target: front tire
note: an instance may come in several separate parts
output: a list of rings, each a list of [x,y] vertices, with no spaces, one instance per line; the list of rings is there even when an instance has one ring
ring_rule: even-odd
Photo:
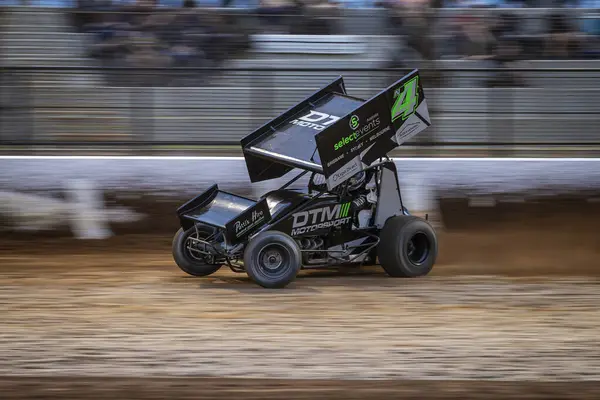
[[[181,227],[177,232],[173,238],[172,249],[173,258],[180,269],[190,275],[200,277],[211,275],[221,268],[221,264],[211,264],[198,253],[190,250],[189,245],[194,243],[189,238],[196,238],[201,239],[206,238],[214,233],[212,228],[201,225],[197,226],[198,233],[196,233],[196,226],[184,231]]]
[[[387,220],[380,234],[380,242],[378,246],[378,254],[379,262],[389,276],[396,277],[415,277],[427,275],[432,269],[436,261],[438,250],[438,243],[436,234],[432,226],[424,219],[413,216],[402,215],[393,217]]]
[[[249,277],[262,287],[269,288],[282,288],[286,286],[295,279],[301,267],[302,259],[300,248],[296,242],[287,234],[277,231],[266,231],[260,233],[249,242],[244,252],[244,263],[245,269]]]

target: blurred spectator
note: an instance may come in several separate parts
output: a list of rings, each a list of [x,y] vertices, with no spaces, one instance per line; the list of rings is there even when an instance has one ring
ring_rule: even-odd
[[[495,39],[484,18],[471,16],[463,16],[456,21],[460,27],[454,39],[455,44],[458,54],[468,59],[476,59],[481,60],[490,58],[492,56]]]
[[[388,22],[392,29],[391,34],[396,35],[400,43],[400,47],[408,46],[412,50],[418,54],[422,59],[431,60],[435,58],[435,48],[432,38],[432,30],[435,18],[432,18],[433,14],[429,0],[392,0],[381,3],[389,10],[388,17]]]
[[[261,33],[281,34],[318,34],[322,35],[338,33],[333,22],[338,16],[337,12],[341,7],[339,2],[331,0],[258,0],[258,6],[253,10],[253,14],[257,15]]]
[[[342,6],[339,2],[328,0],[311,0],[313,1],[304,0],[305,9],[304,10],[306,19],[305,22],[305,29],[307,34],[317,34],[324,35],[337,33],[337,29],[334,25],[334,21],[337,21],[338,11]]]
[[[260,21],[267,30],[273,33],[290,33],[290,29],[297,17],[301,14],[304,5],[305,4],[298,0],[259,0],[259,6],[255,11],[258,16]]]
[[[587,58],[600,58],[600,14],[596,11],[583,16],[580,20],[581,31],[585,36],[585,40],[582,45],[581,52],[582,57]],[[577,6],[581,7],[599,10],[600,8],[600,0],[581,0]]]
[[[387,68],[398,68],[409,71],[417,66],[422,69],[422,74],[432,85],[439,81],[440,77],[435,67],[436,60],[440,57],[434,37],[438,23],[436,8],[441,4],[436,0],[385,0],[379,4],[387,9],[387,16],[389,29],[389,34],[395,37],[394,47],[389,50],[389,59],[383,66]]]
[[[458,28],[452,39],[453,52],[460,58],[478,62],[482,66],[502,70],[491,75],[487,81],[487,86],[524,86],[524,80],[509,68],[523,58],[523,48],[519,31],[518,21],[514,14],[504,13],[495,18],[466,15],[462,16],[455,21]]]
[[[579,39],[577,30],[564,13],[559,12],[555,12],[550,15],[549,22],[549,31],[545,42],[544,53],[544,58],[557,59],[567,59],[578,52],[579,48]]]
[[[154,1],[141,1],[118,8],[105,14],[101,22],[85,25],[84,31],[94,34],[94,39],[90,47],[90,54],[106,66],[151,67],[157,68],[155,73],[146,74],[143,78],[136,77],[136,81],[157,82],[156,76],[160,76],[165,84],[173,84],[201,79],[204,75],[197,71],[180,72],[169,74],[159,73],[159,68],[178,67],[212,67],[217,66],[228,58],[248,48],[249,39],[242,29],[204,8],[196,7],[196,0],[185,0],[180,9],[157,9]]]
[[[290,34],[317,34],[321,35],[341,33],[336,23],[342,7],[385,7],[389,30],[381,27],[381,35],[393,34],[396,44],[389,52],[391,59],[387,66],[402,67],[415,66],[415,60],[426,63],[427,69],[439,58],[456,58],[508,65],[519,59],[554,59],[599,58],[600,17],[589,12],[584,16],[572,16],[567,8],[600,8],[600,0],[287,0],[32,0],[28,4],[39,5],[75,4],[76,24],[81,32],[91,33],[93,37],[89,53],[106,65],[138,65],[142,60],[151,64],[174,66],[218,66],[237,52],[246,50],[250,44],[249,33],[238,21],[259,21],[256,32]],[[212,10],[205,5],[214,6],[253,8],[252,10],[228,14]],[[467,10],[448,15],[438,18],[439,8],[459,8]],[[541,7],[539,15],[508,10]],[[491,8],[499,9],[483,18],[483,10]],[[547,7],[558,8],[548,15]]]

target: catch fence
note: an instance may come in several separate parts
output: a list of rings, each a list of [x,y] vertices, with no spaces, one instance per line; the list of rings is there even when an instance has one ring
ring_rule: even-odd
[[[344,69],[200,68],[195,69],[44,67],[32,68],[6,67],[0,69],[0,144],[5,151],[17,148],[33,149],[43,146],[70,148],[100,146],[142,150],[154,146],[176,146],[183,148],[194,146],[237,146],[241,138],[265,122],[292,106],[340,75],[344,77],[349,94],[367,99],[409,71],[396,69],[348,68]],[[600,102],[600,68],[491,69],[485,68],[440,68],[420,70],[433,125],[406,145],[411,147],[448,148],[453,147],[502,149],[506,155],[516,148],[568,147],[600,148],[600,117],[598,109]],[[522,80],[516,83],[511,80],[516,76]]]

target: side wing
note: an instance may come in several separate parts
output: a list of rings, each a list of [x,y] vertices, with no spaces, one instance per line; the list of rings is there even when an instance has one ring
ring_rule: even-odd
[[[418,70],[415,70],[397,81],[318,134],[315,138],[328,188],[331,190],[365,168],[379,158],[384,157],[392,150],[413,137],[431,124],[426,100],[424,95]]]

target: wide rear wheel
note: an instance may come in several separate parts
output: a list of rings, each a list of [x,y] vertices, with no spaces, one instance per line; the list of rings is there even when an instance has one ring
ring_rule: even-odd
[[[432,269],[436,261],[438,250],[438,243],[436,234],[432,226],[425,220],[419,217],[402,215],[393,217],[387,220],[380,234],[380,241],[377,252],[380,264],[389,275],[395,277],[415,277],[427,275]]]
[[[198,241],[198,239],[203,240],[215,235],[214,228],[202,225],[196,226],[184,231],[181,227],[177,232],[173,238],[172,247],[173,258],[180,269],[190,275],[200,277],[210,275],[217,271],[221,268],[221,264],[216,264],[212,263],[211,257],[203,253]]]

